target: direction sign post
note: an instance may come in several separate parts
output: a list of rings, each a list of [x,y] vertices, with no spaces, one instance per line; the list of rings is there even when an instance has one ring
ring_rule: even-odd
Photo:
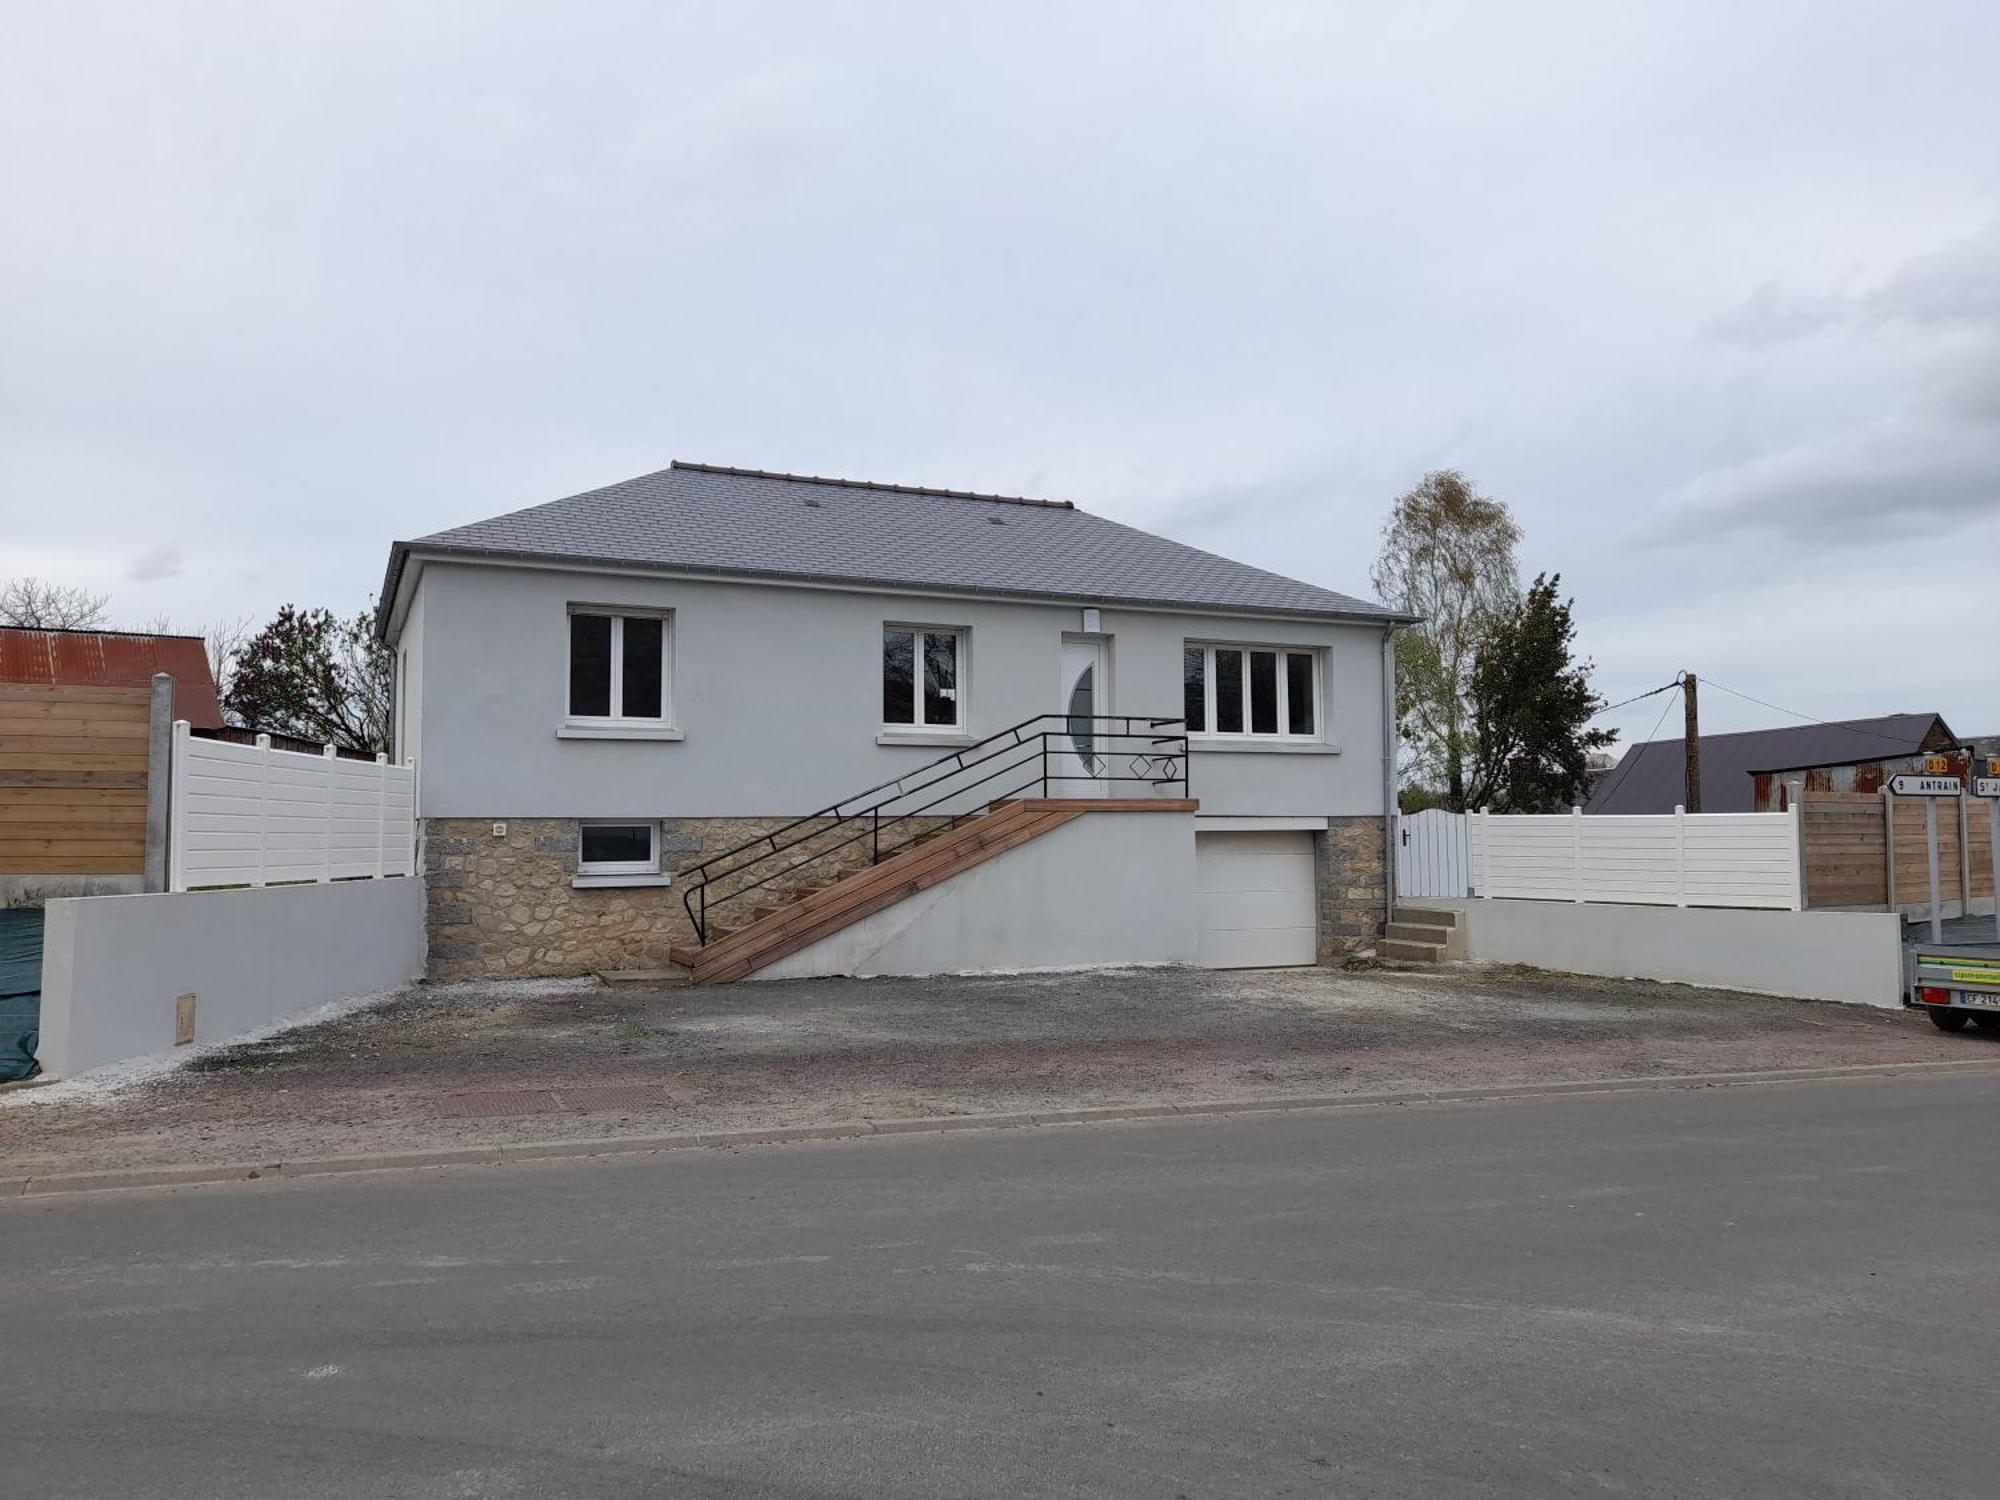
[[[1928,762],[1935,769],[1930,774],[1903,774],[1892,777],[1889,784],[1891,792],[1900,796],[1916,796],[1924,799],[1926,816],[1926,840],[1929,886],[1929,912],[1931,940],[1934,944],[1942,943],[1939,855],[1936,808],[1938,797],[1961,797],[1965,790],[1963,781],[1955,775],[1937,774],[1947,763],[1939,756]]]
[[[2000,756],[1988,760],[1986,769],[1993,774],[1974,778],[1973,794],[1987,801],[1989,825],[1989,851],[1992,868],[1995,934],[1996,941],[2000,941]]]

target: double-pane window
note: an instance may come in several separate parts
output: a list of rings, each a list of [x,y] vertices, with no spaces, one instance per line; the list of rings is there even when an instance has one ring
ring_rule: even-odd
[[[570,613],[568,715],[573,719],[664,721],[667,702],[667,619],[661,615],[618,614],[577,609]]]
[[[963,634],[954,630],[888,626],[883,632],[882,714],[884,725],[952,729],[963,727],[962,671],[963,667]]]

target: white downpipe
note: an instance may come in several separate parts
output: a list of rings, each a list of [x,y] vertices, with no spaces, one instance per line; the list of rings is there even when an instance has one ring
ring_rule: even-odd
[[[1383,820],[1385,843],[1385,919],[1391,921],[1395,919],[1398,880],[1396,830],[1398,807],[1397,801],[1396,746],[1398,737],[1395,644],[1396,627],[1392,625],[1384,629],[1382,670],[1383,680]]]

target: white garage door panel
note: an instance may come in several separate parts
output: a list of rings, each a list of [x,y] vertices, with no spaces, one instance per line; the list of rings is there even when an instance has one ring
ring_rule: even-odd
[[[1311,833],[1286,831],[1198,834],[1196,843],[1200,962],[1218,968],[1305,965],[1316,961],[1316,920]]]
[[[1202,929],[1257,930],[1265,929],[1311,927],[1316,919],[1311,890],[1214,892],[1202,893],[1198,898],[1199,923]]]

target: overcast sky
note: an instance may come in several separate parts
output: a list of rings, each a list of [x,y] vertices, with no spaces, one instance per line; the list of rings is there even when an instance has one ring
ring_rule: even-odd
[[[164,615],[187,628],[293,601],[358,611],[379,583],[389,542],[690,460],[1054,497],[1349,593],[1362,593],[1390,501],[1432,467],[1460,467],[1522,520],[1524,571],[1561,570],[1609,700],[1667,681],[1680,669],[1815,716],[1938,708],[1962,734],[2000,729],[2000,5],[1955,3],[1206,4],[470,3],[0,4],[0,575],[29,572],[109,591],[122,624]],[[1706,728],[1793,722],[1713,690]],[[1642,739],[1666,698],[1609,717]]]

